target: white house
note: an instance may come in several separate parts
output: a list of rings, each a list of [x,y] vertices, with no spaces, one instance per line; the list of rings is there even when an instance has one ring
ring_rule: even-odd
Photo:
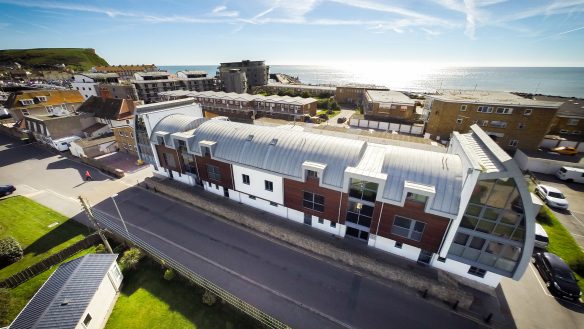
[[[118,254],[91,254],[78,258],[61,265],[49,278],[31,299],[9,327],[11,329],[49,328],[74,329],[100,329],[104,327],[113,307],[122,282],[123,276],[116,262]]]
[[[114,73],[81,73],[73,75],[72,89],[79,91],[83,95],[84,99],[88,99],[92,96],[99,96],[99,85],[105,83],[119,83],[119,76]]]

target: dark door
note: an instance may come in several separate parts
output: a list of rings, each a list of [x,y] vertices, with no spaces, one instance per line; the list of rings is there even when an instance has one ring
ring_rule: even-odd
[[[418,263],[425,264],[430,264],[430,263],[433,253],[425,250],[421,250],[419,257],[417,261]]]
[[[223,187],[224,196],[227,197],[229,197],[229,192],[227,188],[225,187]]]
[[[312,219],[312,215],[310,214],[305,213],[304,216],[304,224],[309,225],[311,225]]]

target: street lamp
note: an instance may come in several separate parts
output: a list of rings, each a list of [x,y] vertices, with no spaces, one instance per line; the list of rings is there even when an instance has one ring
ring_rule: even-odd
[[[131,240],[129,232],[125,222],[118,207],[117,203],[115,199],[118,195],[117,193],[110,197],[112,200],[123,225],[125,230],[127,234],[128,240]]]

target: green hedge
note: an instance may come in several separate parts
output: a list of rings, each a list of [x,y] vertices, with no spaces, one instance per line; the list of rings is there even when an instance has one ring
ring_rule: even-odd
[[[19,243],[15,238],[10,236],[0,239],[0,268],[3,268],[20,260],[23,256],[23,252],[22,248]]]

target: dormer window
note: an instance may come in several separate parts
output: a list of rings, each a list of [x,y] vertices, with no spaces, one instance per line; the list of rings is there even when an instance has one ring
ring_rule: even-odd
[[[36,97],[39,102],[45,102],[47,101],[47,97],[45,96],[38,96]]]
[[[428,199],[428,196],[426,196],[410,192],[408,192],[406,198],[407,201],[415,202],[418,203],[423,204],[425,205]]]
[[[164,138],[162,137],[157,137],[157,141],[158,145],[165,145],[164,140]]]
[[[203,156],[208,157],[212,156],[211,155],[210,148],[205,146],[203,146],[201,147],[201,151],[203,155]]]
[[[33,105],[34,103],[33,99],[23,99],[19,101],[21,102],[20,103],[24,106]]]
[[[306,170],[306,176],[307,178],[311,178],[318,179],[318,172],[316,171],[310,170]]]

